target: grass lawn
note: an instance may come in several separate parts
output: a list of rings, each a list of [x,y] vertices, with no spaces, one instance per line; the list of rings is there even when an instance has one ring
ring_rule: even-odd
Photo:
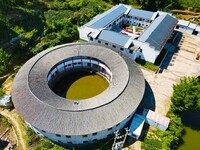
[[[140,30],[144,30],[145,29],[135,26],[135,28],[136,32]]]
[[[156,71],[159,69],[159,66],[153,64],[144,60],[136,58],[138,59],[134,60],[141,66],[149,70]]]
[[[0,114],[0,136],[7,128],[11,127],[11,123],[3,116]]]

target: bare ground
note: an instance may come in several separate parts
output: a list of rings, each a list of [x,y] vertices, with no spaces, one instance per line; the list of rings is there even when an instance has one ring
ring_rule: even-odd
[[[200,13],[199,12],[195,12],[187,10],[171,10],[172,13],[178,18],[190,21],[195,23],[198,24],[200,23]]]
[[[2,115],[8,119],[9,119],[12,124],[14,127],[15,131],[17,135],[18,144],[19,144],[17,148],[20,150],[27,150],[26,143],[24,136],[26,134],[24,133],[25,129],[23,132],[22,128],[19,123],[20,122],[18,117],[19,117],[19,116],[15,110],[11,111],[11,112],[7,110],[1,110],[0,113]]]
[[[2,84],[3,90],[5,94],[9,94],[10,95],[11,94],[11,90],[13,81],[13,75],[12,75],[10,76],[9,76],[3,84],[3,86]]]
[[[21,119],[19,115],[16,111],[15,109],[11,111],[5,110],[0,110],[0,114],[4,116],[5,117],[10,120],[10,121],[14,127],[15,132],[17,136],[17,139],[18,143],[17,141],[18,145],[17,143],[17,149],[22,150],[27,150],[27,146],[26,146],[27,144],[25,140],[26,130],[27,129],[24,129],[23,121]],[[13,81],[13,78],[14,74],[10,76],[9,76],[4,83],[3,82],[2,88],[6,95],[7,94],[11,94],[12,85]]]

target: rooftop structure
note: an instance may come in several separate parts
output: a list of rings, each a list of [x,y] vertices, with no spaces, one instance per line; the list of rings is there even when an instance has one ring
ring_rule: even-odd
[[[154,12],[142,10],[138,9],[132,8],[129,13],[130,16],[136,16],[141,18],[150,19],[154,20],[155,18]]]
[[[161,130],[166,130],[168,128],[170,120],[169,118],[161,115],[153,111],[148,109],[144,109],[143,114],[143,116],[147,117],[146,118],[145,122],[148,124],[153,126]]]
[[[156,19],[155,20],[149,27],[138,39],[140,41],[149,43],[151,47],[152,46],[155,47],[155,50],[161,50],[168,39],[173,30],[176,25],[177,21],[176,19],[167,14],[162,14],[164,15],[161,15]]]
[[[124,47],[128,48],[131,44],[132,42],[131,37],[123,34],[118,33],[113,31],[107,30],[102,30],[102,31],[99,35],[98,39],[101,40],[106,41],[104,42],[108,41],[113,44],[116,44],[121,46]]]
[[[190,22],[188,21],[179,19],[177,25],[188,26]]]
[[[193,23],[189,23],[188,27],[192,29],[196,29],[197,25]]]
[[[200,32],[200,26],[198,25],[197,24],[196,31]]]
[[[12,89],[12,96],[14,105],[16,109],[25,121],[40,135],[57,143],[65,145],[76,145],[96,142],[98,140],[106,138],[114,135],[114,132],[125,127],[135,112],[143,97],[145,86],[144,79],[142,73],[134,61],[127,56],[120,52],[117,53],[110,49],[96,44],[82,43],[76,43],[72,44],[67,44],[55,47],[44,51],[35,56],[23,65],[15,77]],[[69,71],[73,71],[78,69],[90,69],[99,72],[109,83],[109,87],[99,95],[84,100],[76,101],[69,100],[55,94],[50,87],[52,81],[57,80],[59,76]]]
[[[91,26],[89,27],[97,29],[106,27],[106,26],[117,18],[121,16],[126,12],[127,8],[123,5],[116,5],[106,12],[104,14],[96,16],[95,18],[86,24],[86,26]]]

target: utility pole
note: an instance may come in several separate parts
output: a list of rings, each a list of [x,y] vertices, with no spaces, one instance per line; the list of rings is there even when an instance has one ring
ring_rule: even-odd
[[[122,150],[124,144],[127,136],[128,134],[128,130],[129,132],[128,128],[125,128],[126,133],[124,134],[120,134],[118,129],[115,133],[115,137],[114,142],[112,146],[112,150]]]

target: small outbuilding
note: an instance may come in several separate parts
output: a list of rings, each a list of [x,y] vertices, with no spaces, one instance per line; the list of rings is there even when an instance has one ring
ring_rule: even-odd
[[[191,34],[192,34],[195,29],[197,26],[197,25],[193,23],[189,23],[189,24],[186,31],[187,32]]]
[[[144,117],[146,117],[145,122],[150,125],[155,127],[161,130],[166,130],[168,128],[170,120],[169,118],[159,114],[153,111],[148,109],[144,109],[143,114]]]
[[[139,139],[140,135],[141,135],[142,131],[145,121],[145,117],[138,114],[135,114],[133,118],[129,129],[129,133],[128,135],[136,139]]]
[[[178,29],[187,30],[188,26],[190,22],[188,21],[179,19],[177,24],[176,27]]]
[[[196,29],[194,30],[197,31],[197,36],[200,36],[200,25],[197,25]]]
[[[4,106],[7,107],[11,105],[11,96],[9,95],[3,95],[0,99],[0,106]]]

